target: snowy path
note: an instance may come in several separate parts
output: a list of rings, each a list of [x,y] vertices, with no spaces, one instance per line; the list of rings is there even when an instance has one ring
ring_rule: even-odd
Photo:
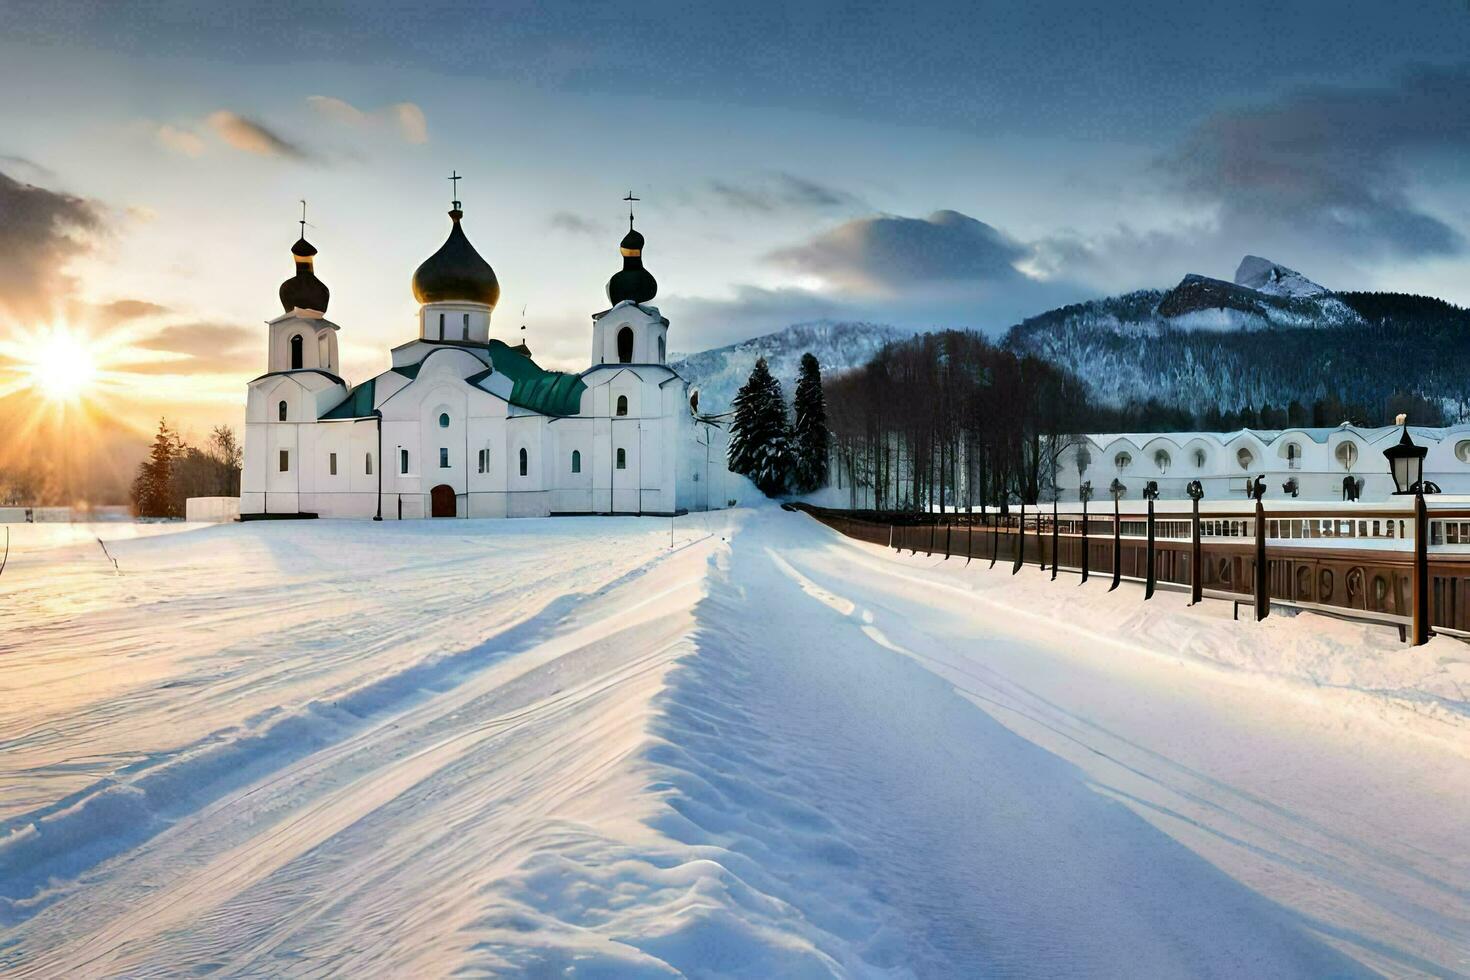
[[[612,973],[619,975],[1159,975],[1290,976],[1470,973],[1470,862],[1464,842],[1470,744],[1461,730],[1375,695],[1312,689],[1181,659],[1174,649],[1208,647],[1248,626],[1216,622],[1164,595],[1139,619],[1135,598],[907,556],[845,541],[800,515],[764,511],[736,514],[728,545],[720,522],[683,518],[671,550],[667,522],[616,520],[238,526],[109,543],[125,574],[98,567],[94,540],[21,552],[0,587],[0,972],[9,975]],[[1132,621],[1103,640],[1065,622],[1067,592]]]

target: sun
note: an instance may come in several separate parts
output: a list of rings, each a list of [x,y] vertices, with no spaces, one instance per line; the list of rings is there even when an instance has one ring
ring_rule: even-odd
[[[57,326],[41,334],[25,361],[30,385],[48,399],[55,401],[75,401],[97,377],[97,364],[83,337],[67,327]]]

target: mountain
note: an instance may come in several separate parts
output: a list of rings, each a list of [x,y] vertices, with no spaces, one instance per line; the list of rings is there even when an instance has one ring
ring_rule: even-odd
[[[1329,291],[1291,269],[1248,255],[1237,270],[1236,283],[1190,274],[1170,290],[1145,290],[1067,306],[1032,317],[1012,327],[1003,342],[1018,353],[1034,354],[1078,373],[1099,400],[1113,406],[1153,399],[1195,412],[1302,403],[1335,396],[1378,415],[1391,396],[1408,393],[1428,398],[1450,419],[1470,417],[1470,377],[1460,366],[1470,362],[1470,312],[1439,299],[1403,294]]]
[[[816,357],[825,376],[864,364],[888,342],[910,336],[912,332],[885,325],[863,322],[818,321],[793,325],[772,333],[723,347],[671,358],[670,366],[700,391],[700,411],[716,413],[728,410],[737,391],[746,381],[758,357],[764,356],[772,373],[782,384],[783,393],[789,401],[793,394],[801,356],[809,351]]]
[[[1247,255],[1242,260],[1236,271],[1234,283],[1272,296],[1301,298],[1321,296],[1331,292],[1324,287],[1308,279],[1300,273],[1257,256]]]

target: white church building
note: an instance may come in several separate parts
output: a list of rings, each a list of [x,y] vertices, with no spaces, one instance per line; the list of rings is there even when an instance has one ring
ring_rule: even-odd
[[[651,303],[658,283],[642,266],[643,236],[631,227],[621,243],[624,268],[607,282],[609,308],[592,315],[590,367],[578,374],[543,370],[523,343],[513,347],[492,336],[492,316],[501,291],[495,273],[466,238],[460,201],[454,201],[448,238],[413,274],[412,288],[420,304],[416,337],[391,350],[391,368],[354,386],[340,376],[337,325],[326,318],[330,291],[314,274],[315,248],[303,237],[292,246],[296,274],[279,287],[283,314],[269,322],[267,372],[248,383],[240,518],[315,517],[394,519],[433,517],[531,517],[564,514],[668,515],[727,506],[726,433],[718,421],[698,413],[697,394],[666,364],[668,320]]]

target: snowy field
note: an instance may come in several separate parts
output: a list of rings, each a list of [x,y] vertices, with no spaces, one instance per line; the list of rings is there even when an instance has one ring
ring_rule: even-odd
[[[1235,623],[1225,602],[1187,609],[1184,596],[1092,582],[891,552],[843,539],[803,515],[763,509],[669,520],[608,518],[390,523],[278,522],[233,525],[14,526],[10,564],[0,576],[0,975],[26,977],[207,975],[952,976],[1470,976],[1470,648],[1445,638],[1411,650],[1390,631],[1305,615]]]

